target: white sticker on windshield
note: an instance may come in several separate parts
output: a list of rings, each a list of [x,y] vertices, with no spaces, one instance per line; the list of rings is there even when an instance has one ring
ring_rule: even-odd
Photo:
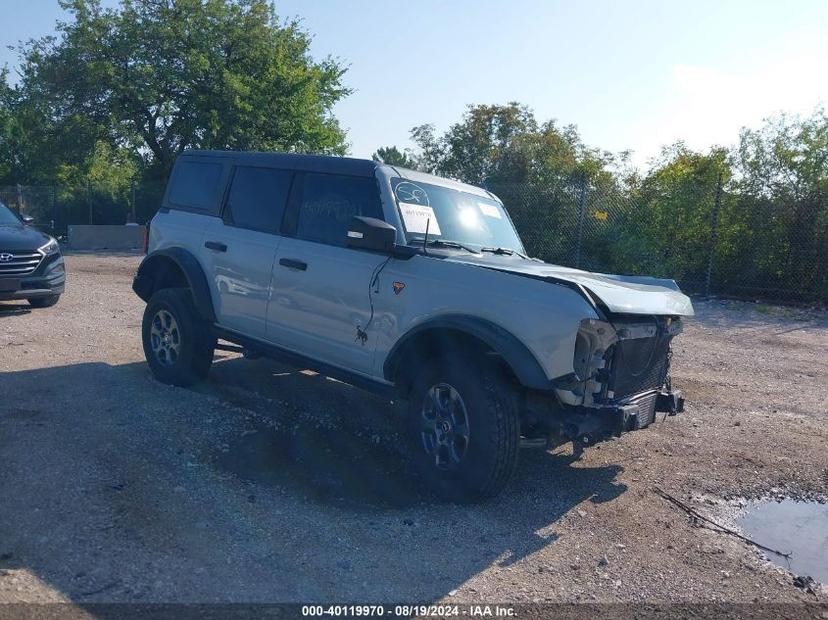
[[[425,234],[427,223],[429,235],[441,235],[441,231],[433,210],[430,206],[400,202],[399,205],[407,232]]]
[[[497,207],[486,203],[478,202],[478,206],[483,214],[489,217],[498,219],[502,219],[500,211]]]

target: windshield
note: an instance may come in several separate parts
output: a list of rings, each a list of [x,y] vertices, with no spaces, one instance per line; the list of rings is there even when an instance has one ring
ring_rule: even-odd
[[[397,177],[391,179],[392,188],[397,202],[408,242],[422,242],[428,226],[428,241],[456,242],[477,251],[483,248],[502,248],[520,253],[524,252],[522,244],[504,207],[496,200],[461,191],[432,184],[411,181]]]
[[[20,225],[21,221],[16,215],[1,202],[0,203],[0,225]]]

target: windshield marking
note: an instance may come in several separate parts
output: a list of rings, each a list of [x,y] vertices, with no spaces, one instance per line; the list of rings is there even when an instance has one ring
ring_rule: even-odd
[[[399,203],[405,203],[413,205],[418,205],[429,206],[430,204],[427,192],[421,187],[414,183],[407,181],[397,183],[395,190],[395,195]]]

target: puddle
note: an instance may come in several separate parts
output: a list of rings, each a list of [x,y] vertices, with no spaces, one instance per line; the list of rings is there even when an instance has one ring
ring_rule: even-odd
[[[220,452],[212,459],[221,468],[245,480],[269,486],[285,487],[320,502],[356,509],[380,506],[399,508],[408,507],[420,501],[417,482],[408,471],[403,458],[385,446],[375,444],[365,437],[359,437],[342,430],[298,427],[287,429],[277,429],[261,424],[231,444],[226,452]]]
[[[767,552],[768,559],[798,575],[811,576],[814,580],[828,584],[828,505],[815,502],[800,502],[787,499],[778,502],[770,500],[750,503],[745,514],[740,520],[740,526],[748,537],[765,546],[784,552],[791,552],[790,559]]]

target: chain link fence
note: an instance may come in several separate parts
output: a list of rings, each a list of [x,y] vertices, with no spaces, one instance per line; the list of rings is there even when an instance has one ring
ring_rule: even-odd
[[[689,293],[796,302],[828,302],[828,206],[823,201],[805,205],[791,205],[743,195],[722,186],[721,181],[676,190],[673,194],[649,193],[612,186],[598,187],[583,179],[543,184],[500,184],[487,187],[503,200],[530,254],[551,263],[605,273],[649,275],[674,279]],[[116,191],[104,187],[0,186],[0,201],[16,211],[32,216],[37,227],[64,240],[70,224],[105,224],[146,223],[159,207],[164,189],[164,183],[142,183]]]
[[[828,302],[828,205],[817,200],[809,206],[794,206],[730,191],[719,181],[668,195],[611,187],[595,187],[583,179],[540,186],[525,184],[493,184],[486,187],[503,200],[530,254],[549,262],[596,272],[655,276],[674,279],[688,293],[795,302]]]
[[[131,222],[144,224],[151,219],[161,202],[165,184],[157,182],[147,182],[116,190],[92,185],[82,187],[60,186],[0,186],[0,201],[17,213],[23,213],[32,217],[35,226],[61,240],[65,239],[70,225],[81,224],[110,224],[119,225]]]

